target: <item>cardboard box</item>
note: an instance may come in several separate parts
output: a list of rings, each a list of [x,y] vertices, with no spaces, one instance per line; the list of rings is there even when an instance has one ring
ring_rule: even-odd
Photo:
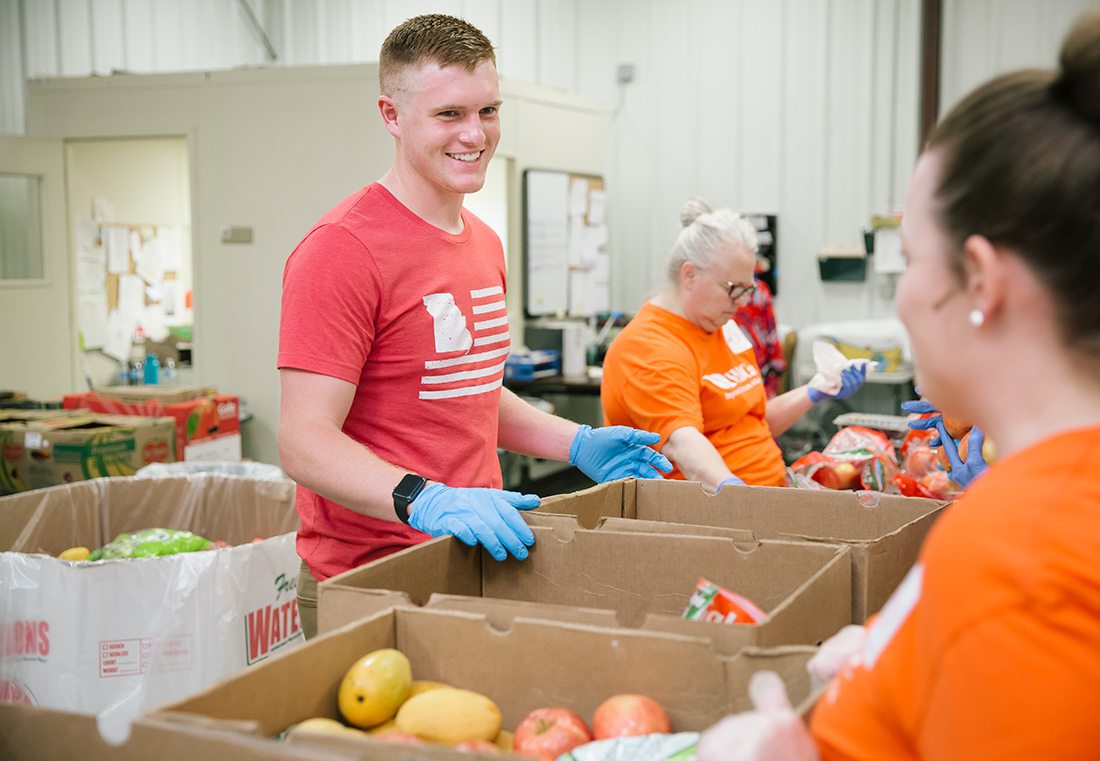
[[[347,761],[355,756],[317,748],[308,749],[276,745],[268,741],[234,732],[183,726],[152,718],[142,719],[135,723],[130,737],[121,745],[109,743],[99,735],[94,717],[67,712],[22,705],[0,703],[0,757],[9,761],[32,759],[99,761],[192,761],[199,759],[205,761]]]
[[[188,458],[188,447],[204,439],[240,432],[239,401],[236,395],[216,394],[216,390],[208,387],[119,386],[87,393],[65,395],[62,405],[67,409],[86,409],[96,412],[132,416],[172,416],[176,422],[176,447],[177,459],[198,459],[202,456],[198,454]]]
[[[99,715],[104,724],[123,725],[154,705],[181,697],[302,642],[295,593],[300,562],[294,547],[296,523],[293,482],[252,480],[218,475],[187,475],[170,477],[100,479],[0,498],[0,684],[37,706]],[[54,556],[71,546],[99,547],[122,533],[157,527],[183,529],[232,545],[225,549],[129,560],[69,563]]]
[[[656,533],[654,523],[645,531],[628,532],[606,527],[595,530],[581,529],[574,518],[565,516],[534,516],[536,543],[525,561],[495,561],[479,547],[470,548],[452,537],[440,537],[328,579],[319,586],[319,631],[327,631],[395,604],[511,611],[554,620],[678,633],[711,639],[723,654],[731,655],[747,645],[818,644],[850,622],[851,578],[849,551],[843,546],[798,542],[756,542],[744,534],[700,536],[704,531],[724,532],[684,526],[684,534]],[[682,615],[701,576],[753,600],[768,616],[757,624],[722,624],[683,620]]]
[[[155,462],[171,462],[176,459],[174,418],[111,416],[86,413],[31,418],[24,416],[0,421],[0,495],[102,477],[132,475],[143,466]]]
[[[94,393],[102,397],[109,397],[125,403],[138,404],[154,400],[166,404],[174,403],[209,397],[218,395],[217,388],[210,386],[173,386],[153,384],[131,386],[125,385],[98,387]]]
[[[480,692],[493,700],[502,712],[503,728],[511,732],[532,709],[561,704],[590,721],[596,707],[614,693],[638,693],[650,696],[667,709],[674,731],[701,731],[729,713],[748,708],[746,687],[751,674],[763,668],[779,672],[796,704],[810,694],[805,664],[815,649],[804,647],[744,651],[736,657],[721,657],[706,639],[622,629],[572,625],[519,617],[503,622],[480,614],[412,608],[391,608],[321,636],[293,651],[214,686],[190,698],[165,706],[152,717],[207,727],[227,726],[269,737],[308,717],[338,718],[337,691],[344,673],[359,657],[379,648],[398,648],[409,657],[415,679],[433,680]],[[367,738],[325,737],[305,739],[311,746],[354,751],[362,759],[449,759],[470,758],[443,746],[390,744]]]
[[[626,480],[600,485],[581,492],[544,499],[539,512],[575,515],[583,526],[594,527],[608,517],[745,529],[757,539],[795,539],[805,541],[846,544],[852,548],[853,622],[862,624],[867,617],[880,609],[915,562],[924,539],[946,504],[932,500],[862,492],[793,489],[772,487],[727,487],[717,495],[706,493],[698,483],[660,480]]]

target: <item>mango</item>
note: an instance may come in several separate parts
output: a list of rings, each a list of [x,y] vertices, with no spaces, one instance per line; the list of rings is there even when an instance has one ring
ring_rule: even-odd
[[[414,680],[411,685],[410,698],[427,691],[446,688],[451,688],[451,686],[444,683],[427,680]]]
[[[406,656],[397,650],[388,648],[374,651],[361,658],[349,668],[342,680],[338,692],[338,707],[345,720],[356,727],[367,728],[375,726],[393,718],[399,708],[409,696],[412,681],[411,666]]]
[[[90,554],[90,549],[82,546],[77,546],[66,549],[57,556],[60,559],[71,561],[82,561],[86,560]]]
[[[514,737],[513,733],[506,730],[501,730],[496,739],[495,744],[498,748],[506,753],[512,753],[514,749]]]
[[[501,714],[499,708],[486,696],[467,690],[450,688],[430,690],[408,699],[397,713],[396,722],[400,731],[413,734],[430,741],[451,745],[461,742],[473,740],[493,741],[501,731]]]
[[[305,720],[291,727],[286,737],[286,742],[292,742],[296,739],[308,734],[349,735],[364,736],[363,732],[346,726],[334,719],[323,717],[313,717]]]
[[[395,721],[391,719],[367,730],[368,734],[375,736],[382,734],[395,732],[399,732]]]

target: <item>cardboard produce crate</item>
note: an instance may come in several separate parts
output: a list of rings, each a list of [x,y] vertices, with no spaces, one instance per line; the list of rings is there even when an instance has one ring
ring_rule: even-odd
[[[120,386],[106,388],[91,392],[66,395],[62,401],[64,409],[86,409],[96,412],[130,416],[171,416],[176,422],[176,450],[178,460],[210,460],[202,452],[216,437],[236,445],[236,459],[240,459],[240,439],[239,400],[236,395],[217,394],[215,389],[207,387]],[[222,446],[217,459],[232,459],[233,449]]]
[[[682,527],[683,534],[656,531],[670,526],[649,525],[648,531],[586,530],[570,516],[535,516],[532,528],[537,540],[526,560],[495,561],[479,547],[470,548],[451,536],[432,540],[328,579],[319,586],[318,630],[327,631],[395,604],[506,610],[555,620],[662,631],[711,638],[722,653],[731,655],[747,645],[819,644],[851,621],[851,573],[848,547],[800,542],[757,542],[743,532],[709,529],[717,535],[701,536],[698,527]],[[753,600],[768,616],[757,624],[720,624],[682,619],[700,576]]]
[[[629,479],[600,485],[577,493],[546,498],[537,512],[575,515],[583,526],[594,527],[610,517],[748,530],[757,539],[788,539],[846,545],[852,548],[852,622],[863,623],[885,603],[917,559],[923,540],[947,504],[932,500],[862,492],[794,489],[774,487],[725,487],[720,494],[707,493],[695,482]]]
[[[589,722],[596,707],[609,696],[620,693],[646,694],[666,708],[674,731],[701,731],[728,714],[749,708],[746,689],[750,676],[759,669],[772,669],[782,676],[796,705],[811,694],[805,665],[815,648],[799,647],[745,651],[734,657],[720,656],[706,639],[617,628],[603,628],[515,618],[503,625],[482,614],[411,608],[391,608],[316,638],[287,654],[235,676],[185,700],[165,706],[152,717],[206,728],[227,727],[269,738],[309,717],[339,718],[336,693],[344,673],[359,658],[379,648],[398,648],[410,659],[414,679],[432,680],[482,693],[494,701],[502,713],[502,727],[510,732],[533,709],[556,705],[568,707]],[[358,758],[393,760],[471,758],[443,746],[384,743],[373,738],[316,736],[301,740],[310,747],[355,751]]]
[[[193,475],[142,479],[100,479],[0,498],[0,639],[3,643],[0,679],[10,697],[39,706],[98,715],[116,729],[159,702],[176,699],[302,642],[295,593],[299,561],[294,546],[296,519],[293,482],[261,481],[217,475]],[[157,527],[190,530],[206,538],[228,542],[229,548],[158,557],[82,562],[63,561],[54,556],[71,546],[100,547],[121,533]]]
[[[27,490],[72,483],[92,478],[133,475],[141,467],[154,462],[171,462],[176,459],[175,420],[171,418],[115,416],[65,411],[59,415],[30,416],[23,414],[0,419],[0,494],[10,494]]]
[[[33,759],[96,761],[194,761],[201,759],[205,761],[347,761],[355,756],[317,748],[304,749],[291,746],[275,746],[269,742],[239,733],[181,726],[157,719],[142,719],[135,723],[131,736],[121,745],[109,743],[99,735],[94,717],[62,711],[24,705],[0,703],[0,758],[10,761]]]

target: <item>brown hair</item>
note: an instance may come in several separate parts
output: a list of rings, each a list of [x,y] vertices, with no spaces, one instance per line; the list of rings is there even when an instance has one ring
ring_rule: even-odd
[[[953,244],[953,267],[961,281],[963,274],[962,246],[968,236],[976,234],[1016,252],[1054,296],[1060,328],[1067,344],[1100,360],[1100,209],[1100,11],[1091,11],[1079,19],[1063,42],[1059,71],[1025,70],[998,77],[974,90],[952,109],[931,134],[926,148],[939,154],[942,164],[936,198],[938,216]]]
[[[381,46],[379,76],[381,93],[393,97],[395,89],[400,88],[399,75],[406,67],[432,62],[441,66],[460,65],[471,72],[481,63],[487,61],[496,63],[495,53],[492,44],[482,32],[470,23],[452,16],[440,14],[427,14],[408,19],[390,32]]]

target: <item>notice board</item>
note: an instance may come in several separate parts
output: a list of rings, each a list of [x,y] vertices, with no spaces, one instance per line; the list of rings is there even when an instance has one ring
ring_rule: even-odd
[[[588,316],[608,311],[610,307],[608,232],[606,215],[607,199],[603,177],[596,175],[550,170],[527,169],[524,173],[523,200],[523,236],[525,271],[524,305],[527,316]]]

